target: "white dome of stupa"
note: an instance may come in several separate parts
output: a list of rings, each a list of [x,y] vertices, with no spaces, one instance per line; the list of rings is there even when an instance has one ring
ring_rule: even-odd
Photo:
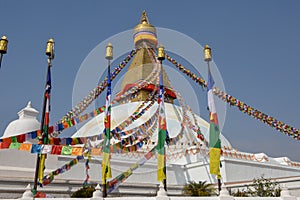
[[[176,136],[181,128],[182,114],[182,110],[179,106],[169,103],[165,103],[165,111],[166,115],[167,127],[169,134],[171,138]],[[119,125],[129,117],[140,106],[142,102],[129,102],[131,103],[122,104],[117,106],[113,106],[111,110],[111,125],[112,129]],[[88,122],[77,131],[72,137],[90,137],[98,135],[103,132],[104,128],[104,117],[105,113],[104,112],[99,115]],[[159,104],[155,103],[147,112],[124,129],[124,131],[136,128],[136,127],[140,126],[150,119],[154,114],[158,108]],[[209,142],[209,123],[196,114],[195,116],[198,124],[205,139]],[[190,128],[186,127],[184,130],[184,137],[180,140],[184,142],[187,141],[192,141],[192,139],[197,137],[195,133]],[[232,148],[230,143],[221,133],[220,136],[221,143],[223,147]],[[151,141],[156,141],[158,129],[156,128],[151,138]],[[192,118],[192,114],[187,110],[187,114]]]
[[[19,111],[18,113],[19,119],[12,121],[7,127],[2,137],[0,138],[5,138],[14,136],[33,131],[38,130],[40,127],[40,123],[36,118],[39,112],[36,109],[32,108],[31,102],[29,101],[26,107]]]

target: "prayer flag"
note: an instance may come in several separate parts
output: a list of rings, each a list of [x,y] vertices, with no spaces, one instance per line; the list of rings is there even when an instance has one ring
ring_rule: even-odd
[[[63,146],[62,149],[62,153],[61,151],[62,155],[71,155],[72,153],[72,147],[70,146]]]
[[[26,151],[30,151],[31,150],[32,144],[26,143],[22,143],[19,149],[19,150]]]
[[[220,164],[221,146],[221,142],[219,138],[220,132],[218,123],[218,119],[216,111],[216,109],[213,97],[213,93],[214,81],[210,71],[210,68],[208,68],[208,89],[207,87],[208,93],[208,105],[210,113],[210,130],[209,143],[210,151],[209,149],[210,159],[210,173],[215,175],[220,176]]]

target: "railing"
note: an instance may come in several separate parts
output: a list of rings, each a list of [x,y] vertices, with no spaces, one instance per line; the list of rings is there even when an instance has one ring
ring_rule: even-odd
[[[220,192],[219,196],[211,197],[190,197],[184,196],[176,197],[168,196],[167,191],[166,193],[162,185],[160,185],[156,197],[111,197],[103,198],[102,195],[101,189],[99,185],[97,185],[96,190],[93,194],[93,198],[77,198],[75,199],[97,200],[300,200],[300,197],[291,196],[287,188],[285,187],[282,188],[281,195],[280,197],[236,197],[230,196],[229,192],[225,186],[223,186],[221,191]],[[33,198],[30,185],[28,185],[25,190],[25,191],[22,196],[19,200],[31,200],[35,199]],[[73,198],[54,198],[57,200],[63,199],[66,200],[76,200]],[[44,200],[53,199],[51,198],[40,198],[38,199]]]

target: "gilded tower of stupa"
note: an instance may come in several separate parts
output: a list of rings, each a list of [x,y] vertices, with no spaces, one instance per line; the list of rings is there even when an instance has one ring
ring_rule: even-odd
[[[155,66],[153,62],[155,59],[155,52],[157,48],[158,43],[156,29],[149,21],[147,15],[144,10],[140,19],[140,23],[134,28],[133,38],[135,47],[138,50],[128,69],[127,73],[126,73],[121,85],[120,92],[121,93],[127,90],[136,85],[139,81],[146,80],[149,75],[153,70]],[[140,101],[146,100],[150,92],[152,92],[155,87],[155,82],[149,81],[151,82],[148,86],[143,88],[135,95],[129,98],[131,102]],[[173,101],[176,97],[175,93],[173,92],[171,88],[169,79],[164,69],[163,70],[163,82],[165,87],[166,97],[165,101],[168,102],[173,103]]]

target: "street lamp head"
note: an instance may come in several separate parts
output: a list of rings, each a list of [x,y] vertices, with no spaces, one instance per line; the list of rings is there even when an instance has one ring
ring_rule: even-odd
[[[45,52],[48,57],[52,59],[54,59],[54,39],[52,38],[50,38],[47,43],[46,48],[46,52]]]
[[[207,63],[208,62],[212,60],[211,48],[207,45],[205,45],[204,50],[204,59]]]
[[[7,49],[8,41],[6,36],[2,36],[2,38],[0,40],[0,53],[2,54],[6,54],[7,53]]]
[[[108,60],[112,60],[113,58],[113,47],[111,43],[108,43],[106,47],[106,53],[105,58]]]
[[[165,59],[165,53],[164,48],[161,44],[158,48],[158,56],[157,56],[159,61],[160,59],[161,61]]]

